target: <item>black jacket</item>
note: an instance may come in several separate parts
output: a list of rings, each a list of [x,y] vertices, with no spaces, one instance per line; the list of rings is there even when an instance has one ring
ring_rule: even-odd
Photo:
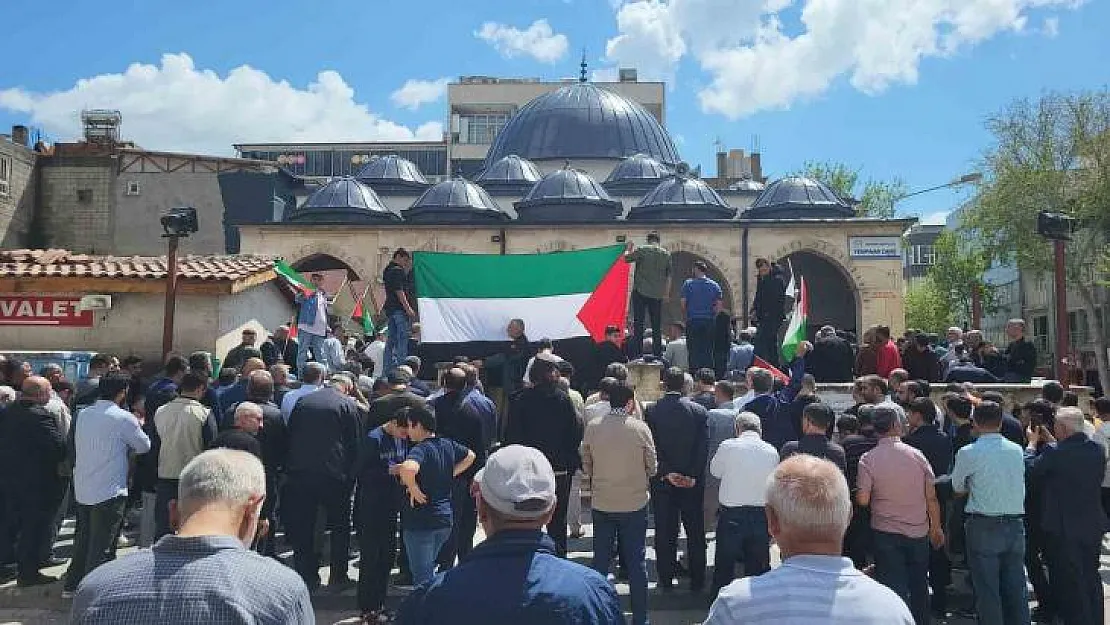
[[[573,472],[580,467],[579,449],[583,436],[584,428],[567,393],[552,386],[524,388],[510,403],[508,421],[505,431],[505,444],[519,444],[535,448],[544,453],[556,472]]]
[[[1101,485],[1105,469],[1105,458],[1103,449],[1086,435],[1079,433],[1057,443],[1043,446],[1037,453],[1027,453],[1026,459],[1028,474],[1039,494],[1040,526],[1045,533],[1095,546],[1099,544],[1107,526],[1107,519],[1100,502]]]
[[[950,473],[954,457],[952,442],[951,438],[941,431],[936,423],[922,425],[903,438],[904,443],[919,450],[929,462],[936,478]]]
[[[920,352],[915,345],[910,345],[902,352],[902,361],[903,367],[908,372],[910,380],[925,380],[931,382],[939,382],[941,378],[939,358],[935,352],[928,348]]]
[[[997,383],[1001,381],[987,370],[971,363],[957,363],[950,367],[944,381],[947,383],[956,382],[960,383],[969,382],[977,384],[986,384]]]
[[[474,452],[476,456],[474,464],[459,477],[470,478],[484,466],[486,458],[486,447],[482,421],[470,402],[465,401],[468,390],[461,392],[448,392],[428,402],[435,412],[437,424],[437,435],[453,440]]]
[[[42,406],[20,399],[8,407],[0,418],[0,481],[8,481],[22,490],[29,489],[45,493],[59,485],[58,466],[65,458],[67,449],[65,433],[60,429],[57,419]]]
[[[267,476],[271,480],[276,479],[283,469],[288,446],[287,427],[279,408],[274,402],[261,402],[255,401],[263,411],[263,426],[256,438],[259,445],[259,457],[263,462]],[[226,431],[234,430],[235,421],[234,414],[239,404],[237,403],[227,407],[221,421],[221,435]],[[240,449],[229,445],[220,445],[226,447]],[[213,443],[213,447],[218,446]]]
[[[299,349],[299,344],[297,340],[293,338],[278,342],[271,337],[262,343],[260,349],[264,363],[269,367],[280,362],[289,366],[295,369],[297,356]]]
[[[263,454],[261,445],[257,437],[245,431],[235,428],[225,430],[218,434],[214,440],[208,446],[209,449],[223,448],[244,451],[256,456],[261,462],[263,459]]]
[[[855,359],[851,346],[845,339],[834,336],[817,339],[811,352],[806,355],[807,371],[813,375],[816,381],[820,383],[839,382],[852,382]]]
[[[671,472],[701,480],[704,474],[708,451],[708,412],[704,407],[678,393],[668,393],[645,410],[645,420],[651,431],[655,442],[658,461],[657,477],[661,478]]]
[[[785,318],[785,284],[779,275],[772,273],[758,279],[755,297],[753,304],[753,310],[758,322],[781,321]]]
[[[370,404],[368,417],[361,430],[360,436],[364,436],[375,428],[383,425],[392,419],[395,413],[402,408],[409,407],[423,406],[426,402],[425,398],[419,396],[406,389],[405,391],[393,392],[373,400]]]
[[[324,478],[344,482],[352,482],[354,478],[354,466],[357,458],[360,424],[357,407],[354,401],[331,388],[324,388],[300,398],[291,414],[288,424],[289,444],[286,471],[290,479],[317,479]]]
[[[780,453],[780,457],[783,461],[793,455],[801,453],[825,459],[836,464],[839,469],[846,474],[846,457],[845,450],[838,444],[831,441],[823,434],[804,434],[797,440],[787,442],[783,447]]]
[[[499,377],[493,375],[492,370],[489,378],[492,384],[502,387],[507,396],[512,396],[519,392],[524,387],[523,379],[527,366],[527,361],[536,353],[526,338],[522,336],[510,342],[504,351],[488,357],[484,360],[484,367],[488,370],[498,369],[500,373]]]
[[[871,431],[867,434],[853,434],[845,437],[840,441],[845,453],[846,476],[850,490],[854,495],[858,488],[858,466],[862,455],[875,448],[878,440]]]
[[[1004,353],[1006,364],[1006,377],[1007,381],[1027,383],[1031,380],[1037,361],[1037,354],[1035,344],[1024,338],[1012,342],[1006,349]]]
[[[782,390],[772,393],[757,396],[750,401],[744,409],[757,415],[761,420],[763,435],[763,439],[780,451],[785,443],[796,437],[790,414],[789,407],[800,390],[805,366],[805,358],[797,358],[791,365],[789,373],[790,377],[790,384]]]

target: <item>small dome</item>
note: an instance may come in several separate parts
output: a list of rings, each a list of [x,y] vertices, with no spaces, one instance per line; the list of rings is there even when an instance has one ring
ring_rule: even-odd
[[[623,211],[621,203],[611,198],[605,189],[586,172],[574,169],[565,168],[549,173],[536,183],[524,198],[514,204],[520,218],[547,221],[575,221],[613,219]]]
[[[649,181],[656,182],[666,177],[671,173],[667,166],[650,156],[640,153],[626,158],[615,167],[606,179],[605,184],[628,182],[640,182]]]
[[[638,103],[622,95],[590,83],[576,83],[539,96],[522,107],[498,133],[488,152],[486,163],[488,167],[506,155],[515,154],[534,160],[555,159],[618,159],[641,153],[649,155],[666,164],[678,163],[679,158],[671,137],[654,116]]]
[[[542,175],[536,166],[530,161],[514,154],[505,156],[488,166],[475,177],[474,181],[478,183],[491,192],[505,194],[522,195],[541,179]]]
[[[628,219],[729,219],[735,216],[735,211],[719,194],[700,179],[678,175],[673,175],[661,182],[629,211]]]
[[[855,216],[854,207],[821,182],[810,178],[795,176],[777,180],[769,184],[744,214],[745,218],[770,219],[830,218],[843,218]]]
[[[727,189],[734,191],[739,191],[758,192],[762,191],[766,188],[765,184],[749,178],[745,178],[731,184]]]
[[[395,155],[388,155],[374,158],[354,175],[359,181],[374,187],[391,188],[404,187],[422,189],[428,187],[429,183],[416,165],[405,158]]]
[[[350,223],[377,223],[401,220],[399,216],[387,209],[373,189],[350,177],[343,177],[332,180],[311,194],[288,218],[289,222]]]
[[[468,222],[481,221],[501,221],[509,218],[483,188],[462,178],[456,178],[432,185],[405,213],[406,220],[414,222],[433,222],[456,221]]]

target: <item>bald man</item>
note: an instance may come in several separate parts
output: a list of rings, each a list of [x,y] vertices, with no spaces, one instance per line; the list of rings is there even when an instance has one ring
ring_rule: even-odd
[[[39,571],[43,553],[48,553],[52,530],[52,521],[63,495],[63,483],[58,474],[58,465],[66,456],[66,440],[57,420],[45,407],[51,398],[51,382],[42,376],[30,376],[23,381],[21,398],[10,406],[0,423],[0,486],[4,491],[4,499],[12,508],[5,513],[5,523],[17,523],[18,538],[15,548],[17,567],[17,585],[22,587],[48,584],[58,580]]]

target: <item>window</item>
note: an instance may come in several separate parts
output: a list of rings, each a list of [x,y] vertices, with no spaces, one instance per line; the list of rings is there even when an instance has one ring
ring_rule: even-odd
[[[1087,342],[1088,338],[1087,318],[1085,310],[1076,310],[1068,312],[1069,336],[1069,343],[1071,347],[1081,346]]]
[[[78,189],[76,193],[77,201],[81,203],[91,203],[93,200],[93,189]]]
[[[481,144],[485,145],[492,144],[497,134],[509,119],[509,114],[477,114],[459,115],[459,143],[468,144]]]
[[[909,260],[911,265],[923,265],[930,266],[936,263],[935,249],[933,245],[912,245],[909,251]]]
[[[1047,354],[1048,348],[1048,317],[1043,315],[1033,318],[1033,340],[1037,349],[1040,354]]]
[[[141,194],[141,186],[139,182],[135,181],[129,181],[127,184],[126,195],[131,196],[137,196]]]
[[[7,196],[10,192],[10,183],[12,172],[12,159],[9,157],[0,157],[0,196]]]

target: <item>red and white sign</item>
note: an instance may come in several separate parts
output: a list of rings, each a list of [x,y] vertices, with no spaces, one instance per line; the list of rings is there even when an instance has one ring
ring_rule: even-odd
[[[78,311],[80,296],[42,296],[0,295],[0,325],[45,325],[75,327],[92,327],[94,316],[92,310]]]

